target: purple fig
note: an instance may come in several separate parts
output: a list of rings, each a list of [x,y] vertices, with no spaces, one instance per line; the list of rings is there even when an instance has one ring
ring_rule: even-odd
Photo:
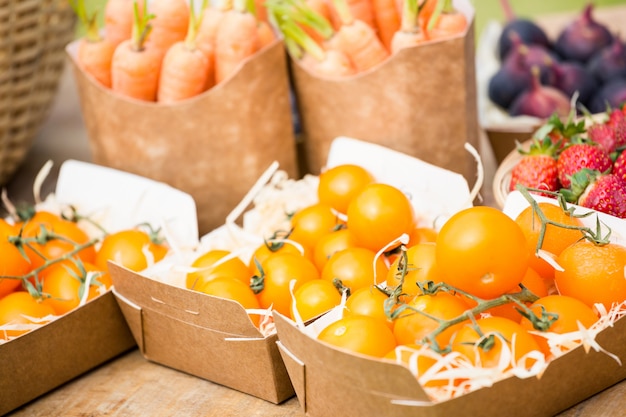
[[[509,109],[509,114],[512,116],[526,115],[541,118],[547,118],[554,114],[564,117],[570,113],[571,106],[569,98],[562,92],[554,87],[542,85],[539,76],[539,69],[536,67],[532,67],[532,83],[530,89],[523,92],[514,100]]]
[[[553,68],[555,79],[553,86],[563,92],[566,96],[571,97],[577,92],[579,102],[586,106],[588,105],[591,98],[598,88],[599,85],[595,78],[591,75],[583,65],[574,61],[556,63]]]
[[[617,78],[608,82],[601,87],[592,98],[589,105],[589,111],[593,113],[600,113],[604,112],[609,108],[618,108],[626,102],[626,79]]]
[[[551,43],[548,37],[542,28],[532,21],[528,19],[519,17],[514,13],[508,0],[501,0],[501,5],[506,17],[506,23],[503,28],[498,41],[498,55],[502,61],[505,59],[512,47],[512,42],[509,36],[511,32],[517,33],[521,39],[523,43],[531,45],[537,44],[547,48],[551,48]]]
[[[611,33],[606,26],[596,21],[592,16],[593,4],[589,3],[585,8],[583,12],[579,17],[564,28],[559,35],[554,45],[554,48],[558,54],[566,60],[571,60],[586,63],[595,52],[610,44],[613,38]]]
[[[593,55],[587,64],[587,68],[590,73],[597,78],[600,83],[605,83],[614,78],[626,78],[626,47],[619,37],[616,36],[610,45],[606,46]]]

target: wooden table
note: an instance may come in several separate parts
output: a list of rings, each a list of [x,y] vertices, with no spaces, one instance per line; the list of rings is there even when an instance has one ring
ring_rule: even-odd
[[[304,415],[295,396],[279,406],[172,369],[145,360],[138,350],[134,349],[22,407],[9,415],[16,416],[192,416],[196,415],[225,417],[229,416],[300,417]],[[14,201],[31,199],[31,184],[37,172],[46,160],[52,159],[56,164],[51,177],[44,185],[44,195],[55,187],[54,180],[60,164],[68,158],[90,161],[87,135],[81,117],[78,99],[70,73],[66,72],[61,84],[59,94],[51,113],[26,160],[11,182],[7,186],[8,194]],[[561,417],[600,417],[623,416],[626,408],[626,380],[561,413]],[[482,148],[486,172],[484,195],[486,203],[491,202],[490,183],[493,176],[495,162],[489,148]]]

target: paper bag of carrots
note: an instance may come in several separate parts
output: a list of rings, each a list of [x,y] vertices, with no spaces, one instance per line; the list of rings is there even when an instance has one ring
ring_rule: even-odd
[[[465,141],[477,147],[478,131],[474,61],[474,11],[468,0],[267,0],[268,8],[283,36],[291,59],[292,79],[297,99],[302,126],[302,140],[307,171],[318,174],[324,162],[331,142],[335,137],[344,135],[383,145],[465,175],[469,182],[474,181],[475,162],[464,149]]]
[[[225,217],[239,201],[260,175],[274,161],[278,161],[282,169],[294,175],[298,172],[289,91],[288,63],[283,44],[260,13],[256,14],[253,2],[229,1],[198,4],[187,0],[110,0],[106,3],[103,30],[98,28],[96,12],[87,12],[83,0],[73,0],[75,10],[87,29],[85,36],[68,45],[66,49],[72,63],[94,162],[165,182],[194,196],[198,209],[199,230],[206,232],[224,223]]]

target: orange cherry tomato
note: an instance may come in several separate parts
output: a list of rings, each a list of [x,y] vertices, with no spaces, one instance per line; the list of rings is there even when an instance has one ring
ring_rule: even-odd
[[[256,263],[261,264],[271,255],[275,253],[285,253],[285,252],[297,254],[303,254],[300,248],[288,240],[277,240],[269,242],[265,242],[254,251],[250,259],[248,266],[255,276],[260,273]],[[307,248],[302,248],[305,250],[304,255],[308,257]]]
[[[406,253],[407,265],[407,271],[402,282],[402,293],[411,296],[417,295],[420,291],[417,283],[431,281],[435,283],[441,282],[442,278],[436,260],[436,243],[426,242],[417,244],[408,248]],[[392,264],[386,277],[387,286],[392,287],[397,287],[400,283],[402,276],[402,257],[397,257]]]
[[[289,236],[289,240],[294,240],[310,250],[314,248],[318,240],[323,236],[332,232],[343,225],[343,223],[332,210],[330,206],[320,203],[306,207],[296,212],[291,219],[292,232]]]
[[[14,279],[23,276],[31,270],[31,266],[29,262],[12,243],[8,241],[0,241],[0,298],[16,290],[21,287],[22,281],[21,279]],[[16,277],[14,278],[8,278],[9,277]],[[2,278],[3,276],[7,278]]]
[[[319,177],[319,183],[317,192],[319,201],[330,206],[337,211],[346,215],[348,206],[355,195],[367,185],[374,182],[374,178],[372,174],[364,168],[360,166],[352,164],[343,164],[328,169],[322,172]]]
[[[397,188],[390,185],[379,183],[373,183],[364,187],[351,201],[347,213],[347,227],[355,237],[358,245],[377,252],[404,234],[409,235],[415,227],[416,219],[414,210],[408,197]]]
[[[95,265],[102,270],[108,271],[107,261],[113,261],[133,271],[140,271],[146,269],[151,261],[157,262],[163,258],[167,252],[167,245],[152,241],[150,235],[142,230],[138,229],[125,229],[106,235],[102,241],[101,245],[96,254],[95,259]]]
[[[330,282],[322,279],[314,279],[304,283],[294,292],[294,302],[290,306],[291,316],[295,318],[294,311],[294,304],[301,319],[305,322],[326,312],[337,306],[341,303],[341,295],[338,289]]]
[[[375,286],[369,286],[358,289],[351,294],[346,301],[345,310],[344,314],[347,315],[355,314],[369,316],[381,319],[392,329],[395,322],[389,319],[385,311],[385,303],[388,298],[389,297]]]
[[[219,276],[210,280],[204,282],[198,287],[198,291],[210,295],[235,301],[241,304],[244,309],[259,309],[259,302],[250,287],[237,278],[225,276]],[[249,316],[256,327],[258,327],[260,318],[258,315],[254,314]]]
[[[394,334],[399,344],[413,344],[426,342],[425,338],[431,334],[439,325],[435,318],[442,320],[450,320],[459,317],[469,308],[463,300],[449,293],[443,292],[439,292],[433,295],[419,295],[415,297],[407,304],[408,308],[401,312],[394,323]],[[435,339],[440,348],[445,348],[450,342],[453,335],[464,323],[459,323],[448,328],[436,336]]]
[[[493,316],[476,320],[480,333],[471,323],[467,323],[458,330],[453,340],[452,350],[461,353],[466,357],[476,366],[491,368],[498,366],[505,345],[512,354],[512,358],[516,363],[529,367],[535,362],[531,360],[523,364],[519,363],[523,356],[533,351],[541,351],[535,339],[528,331],[519,324],[506,318]],[[505,365],[503,370],[511,369],[512,363]],[[488,341],[492,342],[485,345]]]
[[[343,228],[323,236],[319,239],[313,251],[313,260],[319,271],[322,271],[327,262],[333,254],[341,250],[356,246],[356,242],[353,236],[348,229]]]
[[[392,332],[384,321],[370,316],[354,315],[348,315],[331,324],[322,330],[318,336],[318,340],[349,351],[371,356],[382,358],[384,356],[397,345],[397,343]]]
[[[263,273],[259,281],[263,283],[257,286],[253,281],[252,288],[256,292],[261,308],[267,309],[273,306],[273,309],[290,318],[292,298],[290,290],[290,284],[292,280],[295,280],[293,291],[297,291],[300,286],[309,281],[320,278],[319,273],[313,262],[302,255],[289,253],[278,253],[268,257],[262,265]]]
[[[35,242],[31,242],[25,245],[25,252],[30,260],[33,269],[43,266],[47,260],[53,260],[70,253],[76,250],[78,245],[84,245],[86,246],[75,254],[83,261],[91,263],[94,263],[96,251],[95,243],[77,223],[62,219],[46,212],[40,212],[34,218],[24,223],[21,235],[25,238],[34,238],[46,234],[51,236],[50,240],[42,244]]]
[[[0,339],[4,340],[21,335],[29,331],[26,327],[35,323],[28,318],[35,318],[42,319],[48,316],[55,315],[55,312],[51,306],[45,304],[34,298],[27,291],[16,291],[0,298]],[[2,327],[8,325],[26,325],[24,329],[3,329]]]
[[[545,280],[533,269],[529,267],[521,283],[523,285],[535,295],[539,297],[544,297],[548,295],[548,288]],[[485,312],[495,316],[505,317],[517,322],[521,320],[523,316],[519,312],[516,308],[520,308],[514,303],[510,303],[489,309]],[[521,290],[519,286],[517,286],[508,291],[508,293],[515,293]]]
[[[578,299],[591,307],[596,303],[602,303],[607,310],[615,303],[619,303],[626,300],[626,281],[625,277],[626,257],[626,247],[613,243],[598,245],[586,240],[576,242],[563,250],[557,259],[558,264],[565,270],[555,272],[555,284],[560,294],[570,296]]]
[[[88,273],[96,274],[90,284],[87,290],[88,291],[87,300],[90,300],[103,293],[110,287],[111,283],[108,275],[103,276],[103,272],[99,268],[92,264],[82,262],[80,268],[75,261],[65,260],[46,267],[40,275],[42,283],[42,293],[44,297],[43,303],[52,307],[57,315],[62,315],[74,309],[80,305],[86,286]]]
[[[237,279],[248,286],[253,273],[243,261],[237,257],[233,257],[220,263],[220,260],[227,256],[231,255],[231,251],[215,249],[206,252],[195,259],[191,266],[198,269],[197,271],[188,273],[186,277],[186,287],[189,289],[199,289],[207,282],[218,277],[231,277]]]
[[[349,247],[333,254],[327,262],[322,271],[321,277],[327,281],[332,282],[336,279],[340,280],[343,285],[353,291],[376,284],[382,283],[385,279],[388,273],[388,269],[381,257],[376,258],[376,253],[368,249],[360,247]]]
[[[533,211],[533,207],[529,206],[518,215],[515,221],[521,228],[526,238],[527,244],[527,251],[529,255],[529,265],[544,278],[549,279],[554,277],[554,267],[548,263],[543,259],[536,256],[537,246],[540,235],[541,227],[541,223],[537,214]],[[581,239],[583,233],[579,230],[569,229],[548,224],[545,233],[541,249],[546,251],[556,257],[568,246]],[[583,225],[580,219],[572,216],[568,213],[564,212],[560,206],[545,202],[538,203],[540,209],[548,219],[564,225],[577,226]]]
[[[593,309],[582,302],[572,297],[561,295],[549,295],[539,299],[530,306],[531,309],[537,317],[541,318],[544,311],[550,314],[555,315],[556,319],[547,329],[536,329],[531,320],[525,317],[521,319],[520,324],[527,330],[546,332],[551,332],[561,334],[578,331],[580,323],[585,329],[590,328],[598,319],[598,315]],[[536,339],[543,352],[548,357],[552,355],[548,344],[546,338],[539,335]]]
[[[445,222],[438,234],[436,244],[436,261],[444,282],[466,292],[485,299],[495,298],[510,290],[521,282],[528,268],[528,256],[526,242],[523,232],[517,223],[501,211],[487,206],[475,206],[456,213]]]

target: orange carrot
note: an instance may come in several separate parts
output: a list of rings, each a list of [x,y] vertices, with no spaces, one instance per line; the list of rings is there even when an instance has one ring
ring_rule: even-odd
[[[378,36],[387,49],[387,50],[391,50],[391,42],[394,35],[399,29],[401,20],[397,9],[395,0],[372,0],[372,5],[374,16],[375,26],[377,30]]]
[[[133,0],[108,0],[105,7],[104,22],[105,34],[106,38],[116,46],[123,41],[129,39],[132,33],[133,17]],[[140,7],[140,12],[144,12],[143,11]]]
[[[70,2],[78,18],[84,25],[86,29],[86,35],[79,41],[77,55],[77,61],[84,71],[92,76],[105,87],[111,88],[111,63],[113,54],[116,46],[107,39],[100,35],[98,28],[97,17],[97,12],[88,15],[85,7],[84,0],[74,0]]]
[[[360,20],[369,25],[370,27],[375,28],[376,26],[374,18],[374,12],[370,0],[346,0],[347,6],[354,19]],[[337,8],[335,4],[331,0],[329,7],[331,22],[336,30],[338,31],[343,22],[340,11]]]
[[[133,29],[131,38],[120,43],[115,50],[112,61],[111,73],[112,81],[112,90],[125,96],[141,100],[155,101],[157,97],[158,85],[162,57],[161,52],[145,44],[146,38],[150,33],[152,27],[149,22],[153,17],[148,13],[140,17],[139,6],[135,0]],[[144,0],[144,11],[146,5]]]
[[[174,43],[168,50],[162,63],[157,99],[161,103],[172,103],[196,96],[207,89],[207,79],[212,63],[202,50],[197,49],[195,42],[197,31],[202,15],[196,16],[192,0],[190,2],[189,29],[185,40]]]
[[[276,40],[276,36],[270,24],[266,21],[258,20],[257,27],[257,40],[258,42],[256,48],[258,50],[260,50],[267,46],[271,44]]]
[[[437,6],[428,21],[428,32],[431,39],[440,39],[458,35],[464,32],[467,28],[468,24],[466,16],[462,13],[454,8],[451,0],[438,0]]]
[[[404,0],[403,7],[401,28],[393,35],[391,46],[391,53],[394,54],[404,48],[411,47],[428,40],[428,36],[418,22],[418,15],[421,9],[418,7],[417,0]]]
[[[349,57],[357,71],[360,72],[367,70],[386,60],[389,54],[380,40],[376,35],[373,28],[364,22],[353,17],[349,9],[345,0],[334,0],[335,7],[341,18],[342,24],[340,28],[330,40],[327,44],[330,48],[342,51]]]
[[[233,8],[225,13],[217,31],[215,53],[215,65],[216,83],[220,83],[235,73],[243,62],[257,51],[258,41],[257,21],[254,15],[248,11],[247,7],[239,0]]]
[[[161,51],[164,56],[170,46],[179,41],[184,40],[188,31],[189,13],[190,13],[189,6],[185,0],[151,0],[148,6],[148,12],[154,16],[154,18],[151,24],[153,28],[146,43]]]
[[[334,50],[329,50],[325,51],[313,38],[309,36],[302,26],[287,13],[276,14],[275,20],[278,24],[279,29],[283,35],[287,49],[292,57],[310,72],[316,75],[327,78],[339,78],[355,74],[356,71],[347,55],[340,51]]]
[[[418,8],[419,12],[417,17],[419,26],[426,30],[429,21],[438,4],[439,0],[418,0],[419,4],[418,3]]]

